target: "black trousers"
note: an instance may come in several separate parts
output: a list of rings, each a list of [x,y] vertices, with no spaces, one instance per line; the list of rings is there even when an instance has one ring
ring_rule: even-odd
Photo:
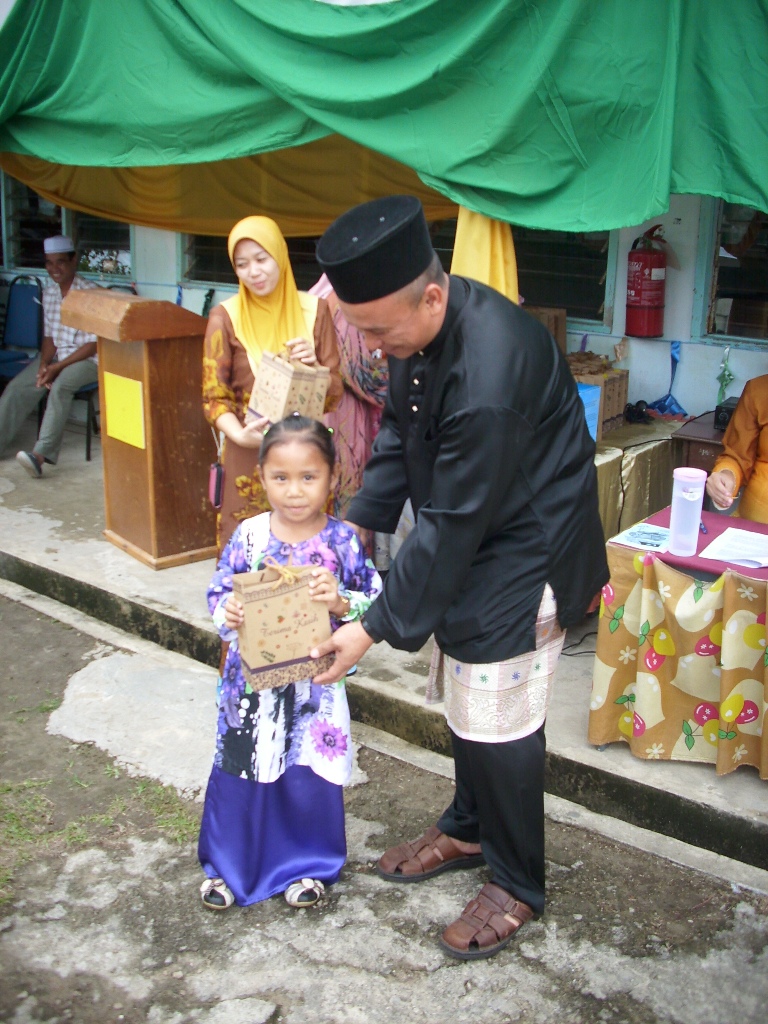
[[[438,828],[451,837],[465,842],[480,843],[485,859],[492,872],[492,881],[532,908],[537,915],[543,912],[545,883],[544,837],[544,771],[546,743],[543,724],[535,733],[518,740],[501,743],[489,743],[464,740],[451,732],[456,772],[456,791],[454,800],[437,823]]]

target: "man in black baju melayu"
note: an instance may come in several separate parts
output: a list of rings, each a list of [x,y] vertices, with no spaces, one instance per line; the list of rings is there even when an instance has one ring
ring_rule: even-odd
[[[382,423],[361,489],[349,508],[348,520],[368,530],[393,533],[406,499],[410,497],[417,520],[391,567],[382,593],[359,622],[346,624],[312,654],[336,652],[335,666],[315,681],[339,680],[373,643],[384,640],[397,649],[419,651],[434,633],[436,645],[428,691],[444,699],[456,766],[456,795],[452,804],[421,838],[386,851],[377,865],[382,878],[416,882],[450,869],[487,864],[493,877],[442,935],[441,946],[462,960],[490,956],[506,945],[521,925],[544,909],[544,724],[552,678],[566,628],[580,622],[608,575],[598,510],[594,452],[578,390],[562,354],[544,327],[499,293],[470,279],[445,275],[433,249],[420,203],[412,196],[394,196],[357,206],[333,222],[318,243],[317,258],[331,281],[346,319],[365,334],[367,344],[389,356],[390,384]]]

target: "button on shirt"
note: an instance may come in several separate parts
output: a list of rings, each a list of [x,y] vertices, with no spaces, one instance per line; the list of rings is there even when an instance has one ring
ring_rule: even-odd
[[[51,337],[56,347],[56,361],[61,361],[86,344],[97,342],[97,335],[63,325],[61,319],[61,310],[62,298],[59,285],[51,280],[45,287],[43,293],[44,325],[44,333],[46,337]],[[70,290],[87,290],[99,287],[94,283],[76,275],[70,286]],[[98,361],[95,355],[90,358],[94,363]]]
[[[417,375],[414,375],[411,381],[409,400],[412,414],[418,414],[423,403],[424,393],[424,386],[422,380],[424,372],[423,363],[417,363]],[[420,355],[423,361],[423,356],[420,352],[419,357]]]

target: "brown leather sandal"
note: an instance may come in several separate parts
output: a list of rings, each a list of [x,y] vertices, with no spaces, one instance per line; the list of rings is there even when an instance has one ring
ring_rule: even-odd
[[[377,872],[385,880],[400,882],[417,882],[434,876],[448,870],[481,866],[486,862],[477,843],[478,853],[469,855],[457,846],[452,838],[443,833],[435,826],[430,826],[421,837],[413,842],[407,842],[387,850],[378,861]]]
[[[500,887],[492,883],[487,883],[476,897],[469,902],[458,919],[447,927],[439,940],[442,948],[453,957],[463,960],[487,958],[496,954],[510,942],[520,927],[536,915],[529,905],[517,900]]]

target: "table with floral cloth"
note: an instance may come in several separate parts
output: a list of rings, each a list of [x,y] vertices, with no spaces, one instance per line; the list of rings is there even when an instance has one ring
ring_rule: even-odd
[[[765,644],[768,571],[732,567],[696,557],[686,560],[635,549],[608,541],[607,552],[611,578],[602,593],[589,720],[589,742],[598,745],[625,740],[634,755],[644,759],[714,762],[718,774],[727,774],[742,765],[756,766],[762,779],[768,779],[768,731],[764,727],[768,697],[768,649]],[[728,525],[765,534],[768,551],[768,527],[706,513],[702,517],[710,532],[699,540],[699,551]],[[668,525],[669,509],[649,518],[658,525]],[[707,580],[703,565],[720,573]]]

